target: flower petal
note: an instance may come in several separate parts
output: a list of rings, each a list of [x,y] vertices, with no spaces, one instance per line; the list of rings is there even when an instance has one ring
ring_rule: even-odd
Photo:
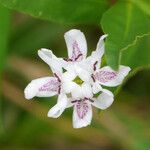
[[[76,75],[73,69],[73,67],[71,70],[67,70],[66,72],[61,75],[62,89],[65,91],[63,92],[70,93],[71,93],[71,92],[75,87],[76,85],[77,84],[72,81],[75,79]]]
[[[95,51],[92,52],[91,56],[89,56],[86,60],[87,63],[89,64],[88,69],[90,69],[91,72],[93,72],[93,69],[95,71],[100,68],[101,61],[102,55],[103,57],[105,47],[104,40],[107,36],[108,35],[105,35],[101,36],[99,40]]]
[[[51,50],[46,49],[42,48],[43,49],[38,50],[38,54],[41,59],[46,63],[47,63],[52,70],[53,72],[57,73],[61,73],[62,72],[62,68],[65,64],[65,61],[62,60],[64,59],[58,58],[53,54]]]
[[[100,84],[96,81],[96,82],[93,83],[92,89],[94,94],[96,94],[102,90],[102,88]]]
[[[31,81],[25,89],[24,91],[25,95],[26,100],[27,99],[31,99],[35,96],[40,97],[48,97],[53,96],[57,94],[60,87],[60,82],[58,82],[57,78],[53,77],[42,77],[44,78],[39,78]]]
[[[48,113],[48,117],[57,118],[61,115],[67,106],[68,100],[66,95],[64,94],[60,94],[58,97],[58,99],[57,104],[50,109]]]
[[[92,105],[103,110],[104,109],[108,108],[113,102],[114,101],[114,97],[112,93],[113,92],[109,92],[111,91],[104,89],[106,90],[103,90],[102,94],[99,95],[98,98],[96,98],[94,102],[93,101]]]
[[[68,70],[64,73],[61,76],[62,81],[66,82],[74,80],[76,76],[76,73],[74,71],[72,67],[72,70]],[[73,66],[72,66],[73,67]]]
[[[79,76],[83,81],[88,82],[92,81],[91,80],[91,76],[90,72],[89,72],[84,68],[82,68],[83,66],[82,67],[78,64],[74,64],[75,71],[78,77]]]
[[[96,52],[99,58],[100,57],[101,58],[102,57],[104,53],[105,47],[104,39],[109,35],[106,34],[104,35],[102,35],[99,40],[97,44],[96,51]]]
[[[76,84],[75,84],[74,88],[71,93],[72,97],[72,98],[77,100],[83,98],[84,96],[83,95],[81,86],[80,86]]]
[[[70,107],[74,106],[74,103],[72,103],[72,98],[68,98],[68,102],[66,108],[70,108]]]
[[[109,66],[105,66],[107,67],[104,67],[100,69],[95,73],[94,78],[101,84],[107,86],[114,87],[112,86],[117,86],[122,83],[123,80],[127,75],[131,69],[129,67],[125,66],[120,66],[118,71],[116,71],[112,70]]]
[[[75,103],[73,113],[73,126],[74,128],[78,128],[87,127],[85,126],[90,125],[92,118],[92,108],[90,103],[87,102],[89,101],[83,101]]]
[[[86,40],[84,35],[81,31],[76,29],[73,29],[65,33],[64,37],[65,39],[68,51],[68,55],[71,60],[74,61],[80,61],[86,57],[87,51],[87,45]]]
[[[92,98],[93,96],[92,89],[90,85],[90,84],[87,83],[83,83],[82,86],[82,92],[84,97],[88,98]]]
[[[65,93],[71,93],[74,88],[76,88],[76,83],[72,82],[73,81],[69,81],[67,82],[63,82],[62,85],[62,89],[63,89]]]

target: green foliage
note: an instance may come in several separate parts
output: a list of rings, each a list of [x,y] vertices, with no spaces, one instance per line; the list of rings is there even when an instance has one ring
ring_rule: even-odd
[[[0,73],[4,65],[4,61],[6,53],[8,39],[9,29],[9,25],[10,19],[9,10],[4,7],[0,4],[0,21],[1,19],[0,24],[0,62],[1,60],[0,67]]]
[[[150,11],[149,7],[150,9],[150,4],[149,0],[131,0],[136,6],[137,4],[137,8],[138,7],[144,12],[148,15],[150,16]]]
[[[103,0],[74,0],[76,1],[70,0],[22,0],[0,0],[0,2],[6,6],[7,7],[26,13],[31,15],[32,16],[40,18],[46,20],[62,23],[98,23],[104,11],[106,11],[106,10],[108,6],[108,2]]]
[[[137,43],[134,45],[130,47],[126,50],[125,49],[122,53],[121,64],[127,65],[131,67],[133,69],[135,69],[139,67],[150,67],[150,36],[145,36],[145,37],[138,39]]]
[[[13,29],[10,42],[10,50],[9,48],[10,53],[16,53],[16,51],[18,55],[26,56],[34,58],[37,57],[35,54],[36,51],[42,47],[49,48],[53,48],[58,43],[55,43],[56,40],[60,40],[61,37],[63,40],[63,35],[67,28],[68,27],[64,26],[63,27],[57,24],[53,24],[45,21],[38,22],[37,20],[30,19],[26,22],[25,22],[18,27]],[[62,56],[63,54],[58,51],[58,49],[52,49],[54,53],[58,56]],[[30,42],[33,40],[34,38],[34,42]]]
[[[5,8],[0,4],[0,21],[1,19],[0,24],[0,85],[2,81],[1,79],[2,77],[2,71],[4,67],[5,58],[7,49],[9,29],[9,25],[10,17],[9,10]],[[0,95],[0,133],[3,129],[2,130],[3,126],[2,123],[1,119],[2,121],[1,110],[1,93]],[[0,88],[0,94],[1,92],[1,86]]]
[[[149,20],[141,10],[132,3],[128,1],[122,1],[120,2],[119,2],[110,9],[104,14],[102,19],[101,22],[102,27],[105,33],[107,33],[109,35],[106,41],[106,58],[108,65],[110,65],[112,68],[117,69],[118,65],[120,64],[121,58],[121,52],[126,49],[133,44],[135,44],[138,36],[139,38],[150,32],[150,22]],[[130,55],[130,53],[127,53],[127,55]],[[133,61],[132,63],[134,63],[134,58]],[[130,49],[128,50],[132,50],[134,49]],[[126,56],[129,57],[131,56]]]

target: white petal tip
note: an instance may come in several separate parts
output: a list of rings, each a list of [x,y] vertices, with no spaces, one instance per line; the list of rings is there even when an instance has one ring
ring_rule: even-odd
[[[38,51],[39,58],[42,54],[42,50],[41,49],[39,50]]]
[[[100,39],[103,40],[107,37],[108,37],[108,34],[105,34],[101,36]]]
[[[127,66],[128,72],[132,70],[130,69],[132,68],[128,67]]]
[[[53,115],[55,114],[51,111],[49,111],[47,115],[47,117],[54,118],[58,118],[60,116]]]
[[[45,50],[45,49],[42,48],[38,50],[38,54],[40,57],[41,53],[42,55]]]
[[[76,29],[72,29],[68,31],[64,34],[65,39],[68,39],[68,37],[73,38],[74,37],[83,36],[84,37],[83,31],[82,33],[80,30]]]
[[[49,117],[54,118],[58,118],[63,112],[65,108],[61,108],[63,107],[59,104],[62,103],[62,100],[61,102],[57,102],[57,104],[50,109],[47,115]]]
[[[106,34],[102,36],[106,37],[104,38],[108,37],[108,34]]]
[[[24,91],[24,93],[25,99],[30,100],[34,97],[34,95],[30,93],[29,92],[26,88]]]
[[[37,90],[36,86],[33,82],[32,80],[27,86],[24,91],[25,98],[29,100],[33,98],[35,95],[36,97]]]
[[[107,97],[109,98],[101,100],[101,109],[104,110],[111,106],[114,100],[114,97],[110,96]]]
[[[82,31],[79,30],[77,29],[72,29],[68,31],[63,35],[73,35]]]
[[[49,51],[49,49],[43,48],[42,48],[37,51]]]
[[[55,118],[54,117],[52,113],[51,110],[47,113],[47,117]]]
[[[47,117],[49,117],[53,118],[52,114],[49,112],[47,113]]]
[[[122,73],[123,75],[124,73],[124,76],[128,75],[128,74],[131,70],[131,68],[127,66],[120,65],[120,69]]]
[[[42,52],[43,50],[44,52],[44,48],[42,48],[38,50],[38,54]]]
[[[52,51],[48,49],[44,48],[42,48],[38,50],[38,54],[39,56],[43,55],[47,55],[51,57],[52,57],[51,54],[52,56]]]

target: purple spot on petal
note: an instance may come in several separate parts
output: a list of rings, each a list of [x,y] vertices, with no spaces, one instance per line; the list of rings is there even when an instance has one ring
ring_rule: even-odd
[[[47,92],[45,91],[50,92],[58,92],[60,89],[60,81],[59,83],[57,79],[52,79],[54,80],[51,80],[46,83],[39,88],[39,91],[42,92]]]
[[[98,63],[98,61],[96,61],[93,65],[93,70],[96,71],[96,66]]]
[[[83,100],[81,101],[77,101],[77,104],[76,102],[75,106],[77,110],[77,114],[80,119],[82,119],[86,116],[89,109],[89,107],[87,101]]]
[[[95,81],[95,77],[92,73],[91,77],[93,81],[94,83]]]
[[[78,61],[76,60],[81,61],[83,58],[83,54],[82,54],[78,45],[77,41],[74,41],[74,43],[72,45],[73,48],[71,60],[74,61]]]
[[[112,80],[117,76],[117,72],[109,71],[98,71],[100,72],[96,72],[96,75],[95,73],[94,78],[103,83],[105,83]]]

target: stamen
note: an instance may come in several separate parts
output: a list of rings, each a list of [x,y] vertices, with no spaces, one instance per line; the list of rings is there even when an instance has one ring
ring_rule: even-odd
[[[84,100],[90,100],[88,101],[93,102],[95,101],[89,98],[85,97]]]
[[[79,100],[73,100],[75,101],[71,101],[71,103],[75,103]]]
[[[58,89],[58,94],[60,94],[61,88],[61,86],[59,86]]]
[[[99,61],[96,61],[93,66],[93,70],[95,71],[96,70],[96,66],[98,62]]]
[[[85,97],[84,100],[89,100],[89,98]]]
[[[84,101],[88,100],[93,103],[95,101],[89,98],[85,97],[84,99],[76,100],[71,101],[71,103],[74,103]]]
[[[57,78],[60,83],[61,81],[57,74],[55,73],[54,72],[54,76]]]
[[[75,61],[81,56],[84,54],[79,54],[75,59]]]
[[[64,58],[62,59],[68,62],[68,58]]]
[[[94,75],[91,75],[91,76],[93,80],[94,83],[95,81]]]
[[[83,100],[77,100],[77,102],[81,102]]]
[[[72,101],[70,102],[72,103],[81,102],[83,100],[74,100]]]
[[[95,100],[89,99],[89,101],[93,103],[94,101]]]
[[[68,58],[64,58],[62,59],[68,62],[69,61],[74,61],[72,59]]]

